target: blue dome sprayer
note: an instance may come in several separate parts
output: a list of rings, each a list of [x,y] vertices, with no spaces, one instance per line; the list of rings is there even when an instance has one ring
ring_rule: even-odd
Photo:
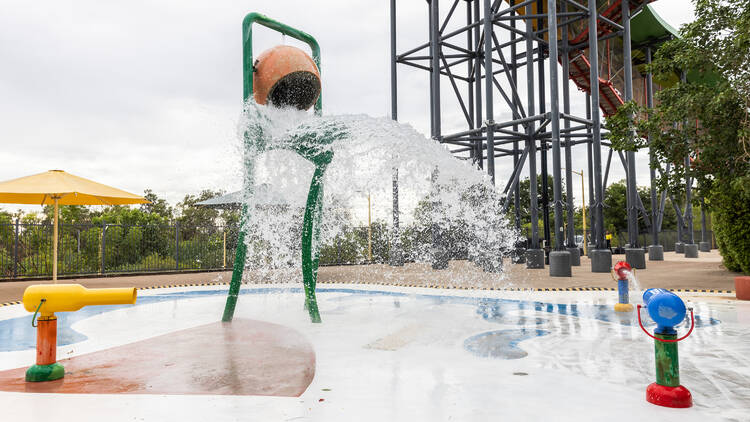
[[[642,330],[654,340],[656,376],[656,382],[649,385],[646,391],[646,398],[648,402],[661,406],[676,408],[686,408],[692,406],[692,396],[688,389],[680,385],[679,368],[678,343],[688,337],[692,332],[695,326],[693,307],[687,308],[682,299],[674,293],[664,289],[653,288],[646,290],[643,294],[643,305],[637,305],[638,322]],[[657,325],[653,334],[646,330],[641,320],[640,310],[642,306],[646,307],[650,317]],[[690,311],[691,319],[691,328],[685,335],[679,338],[675,326],[685,320],[688,308]]]

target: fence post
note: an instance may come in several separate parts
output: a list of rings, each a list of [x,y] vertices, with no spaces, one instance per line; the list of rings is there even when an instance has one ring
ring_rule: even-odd
[[[107,225],[108,224],[104,223],[102,229],[100,244],[100,252],[101,256],[100,267],[100,274],[103,274],[105,271],[105,263],[106,241],[106,235]]]
[[[341,265],[341,241],[339,237],[337,235],[336,240],[336,250],[337,254],[336,261],[337,265]]]
[[[179,271],[179,222],[175,222],[175,257],[176,265],[175,269]]]
[[[18,260],[19,238],[19,218],[16,218],[15,224],[14,245],[14,261],[13,278],[17,278],[18,264]]]
[[[226,269],[226,254],[227,250],[226,245],[226,237],[227,239],[226,227],[224,227],[223,232],[223,268]]]

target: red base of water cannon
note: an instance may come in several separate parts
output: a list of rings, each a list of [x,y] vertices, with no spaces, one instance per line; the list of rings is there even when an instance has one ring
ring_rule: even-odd
[[[646,394],[647,401],[653,404],[665,407],[676,408],[688,408],[692,406],[692,396],[689,390],[683,386],[673,387],[664,386],[656,383],[652,383],[647,387]]]

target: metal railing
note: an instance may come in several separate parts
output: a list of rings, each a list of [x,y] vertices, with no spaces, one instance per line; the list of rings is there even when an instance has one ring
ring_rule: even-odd
[[[59,233],[58,274],[62,276],[177,271],[232,269],[237,239],[237,227],[208,226],[200,227],[184,227],[180,225],[61,224]],[[0,279],[35,278],[52,277],[52,224],[16,223],[0,223]],[[368,264],[368,227],[351,227],[321,247],[320,265]],[[372,228],[372,262],[387,262],[390,250],[389,227],[375,224]],[[402,233],[401,240],[407,260],[416,253],[417,244],[429,243],[429,233],[411,232],[407,230]],[[677,236],[676,231],[664,231],[659,234],[660,243],[666,252],[673,251]],[[613,249],[624,246],[627,241],[627,233],[617,233],[610,242]],[[466,259],[467,251],[456,242],[452,242],[459,246],[450,250],[451,259]],[[650,234],[641,232],[639,240],[642,245],[649,245]],[[708,238],[715,248],[712,232],[707,231]],[[702,237],[699,229],[695,234],[696,243]]]
[[[663,231],[658,234],[659,244],[663,246],[665,252],[671,252],[675,251],[675,244],[678,240],[678,235],[677,231],[668,230],[670,231]],[[623,247],[628,243],[628,236],[627,232],[621,232],[616,235],[616,242],[612,241],[612,246]],[[651,233],[639,233],[638,241],[640,246],[645,247],[651,244]],[[712,230],[707,230],[706,233],[707,239],[710,244],[712,249],[716,248]],[[701,230],[694,230],[694,241],[697,245],[701,240]],[[687,239],[687,235],[683,233],[683,242]]]
[[[62,276],[195,270],[220,270],[232,267],[236,242],[236,228],[219,226],[183,227],[179,225],[61,224],[59,229],[58,258],[58,274]],[[52,277],[52,244],[53,228],[52,224],[23,223],[18,222],[0,224],[0,279]]]
[[[659,244],[663,246],[665,252],[673,252],[678,238],[678,234],[676,230],[664,230],[658,234]],[[625,253],[620,251],[628,242],[628,236],[627,232],[619,232],[612,235],[609,244],[611,249],[618,253]],[[648,232],[640,232],[638,238],[640,246],[644,248],[651,244],[651,234]],[[717,248],[715,239],[711,230],[706,230],[706,236],[713,250]],[[522,242],[524,246],[530,242],[529,234],[529,230],[523,230]],[[701,229],[694,230],[694,240],[697,245],[701,240]],[[582,247],[582,243],[578,241],[583,237],[582,230],[575,230],[577,244]],[[540,246],[551,247],[551,242],[545,242],[544,239],[540,239]],[[590,238],[591,232],[587,230],[587,238]],[[688,237],[683,233],[683,239]]]

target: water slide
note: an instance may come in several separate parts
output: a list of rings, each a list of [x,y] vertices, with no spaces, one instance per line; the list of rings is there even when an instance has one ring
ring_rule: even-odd
[[[671,38],[678,36],[678,31],[665,22],[648,4],[631,19],[631,36],[633,63],[633,97],[637,102],[645,105],[645,72],[644,68],[646,57],[644,48],[648,45],[655,46]],[[624,101],[622,93],[624,89],[622,40],[619,36],[602,40],[598,44],[600,107],[605,117],[613,115]],[[602,38],[618,30],[608,22],[622,23],[622,0],[598,0],[597,9],[601,17],[598,22],[598,38]],[[588,47],[574,53],[570,59],[569,77],[581,91],[590,92],[590,63],[588,59]],[[589,32],[586,19],[582,19],[568,24],[570,45],[587,45]],[[655,0],[631,0],[629,5],[632,12],[645,4]],[[671,85],[678,79],[676,74],[674,80],[654,82],[658,85]],[[523,0],[505,0],[509,3],[520,4]],[[546,2],[543,2],[542,13],[546,13]],[[517,11],[523,15],[526,8],[522,8]],[[532,12],[536,14],[536,5],[532,5]],[[563,11],[558,7],[558,12]]]

